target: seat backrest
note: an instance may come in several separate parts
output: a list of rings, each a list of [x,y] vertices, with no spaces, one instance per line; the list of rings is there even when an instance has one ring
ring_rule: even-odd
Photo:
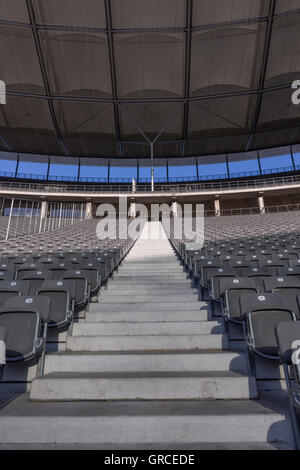
[[[220,285],[221,279],[228,278],[236,278],[236,273],[234,269],[219,267],[221,268],[216,268],[215,272],[212,274],[211,281],[212,295],[214,300],[220,299]]]
[[[67,291],[69,294],[71,299],[75,299],[76,295],[76,282],[75,280],[71,280],[65,279],[67,280],[48,280],[44,281],[40,288],[38,292],[53,291]]]
[[[12,297],[9,299],[7,301],[0,310],[0,315],[1,313],[24,312],[33,312],[39,314],[39,315],[44,323],[48,322],[50,309],[50,299],[46,297],[42,298],[37,296],[20,296],[16,297]]]
[[[252,280],[248,278],[242,278],[236,277],[234,278],[221,278],[220,281],[220,296],[224,295],[226,291],[231,290],[244,290],[242,289],[252,290],[257,293],[257,288],[253,280]]]
[[[300,347],[300,321],[293,322],[289,321],[283,322],[277,324],[275,328],[275,335],[277,343],[279,353],[280,357],[280,362],[291,365],[292,363],[292,355],[295,350]]]
[[[295,267],[278,268],[277,272],[279,277],[290,276],[300,278],[300,266],[293,266]]]
[[[40,336],[41,332],[41,317],[35,312],[30,312],[22,310],[13,309],[13,310],[6,312],[0,311],[0,327],[5,328],[7,332],[6,343],[6,357],[12,360],[17,361],[25,360],[34,356],[37,340]]]
[[[1,282],[4,281],[14,280],[15,276],[15,275],[14,271],[1,271],[0,269],[0,280]]]
[[[268,277],[264,278],[264,288],[265,292],[271,292],[274,290],[284,289],[299,288],[300,291],[300,280],[295,277],[290,276],[286,277],[278,276],[276,277]]]
[[[259,294],[245,294],[240,300],[242,311],[247,320],[248,330],[253,342],[255,352],[263,356],[274,358],[278,356],[277,342],[275,336],[275,326],[282,321],[294,321],[295,317],[293,313],[290,309],[284,297],[278,293],[261,293]]]
[[[77,304],[81,303],[86,300],[88,286],[87,273],[83,273],[79,270],[77,271],[66,271],[63,276],[61,280],[74,280],[76,284],[76,295],[75,299]]]

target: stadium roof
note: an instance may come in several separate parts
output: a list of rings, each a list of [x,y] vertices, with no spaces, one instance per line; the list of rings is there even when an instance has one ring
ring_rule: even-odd
[[[0,150],[43,154],[91,157],[148,157],[150,153],[149,141],[156,139],[155,156],[196,156],[237,152],[300,143],[300,107],[291,103],[291,82],[300,78],[300,0],[0,0],[0,79],[7,83],[7,105],[0,105]]]

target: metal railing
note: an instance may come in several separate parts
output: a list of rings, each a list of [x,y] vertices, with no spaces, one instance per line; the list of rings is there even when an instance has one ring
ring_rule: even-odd
[[[222,209],[220,212],[220,216],[225,216],[246,215],[266,213],[276,213],[289,212],[300,211],[300,204],[288,204],[286,205],[268,206],[264,208],[263,212],[260,211],[259,207],[238,208],[228,209]],[[206,210],[205,213],[205,217],[215,217],[216,215],[215,210]]]
[[[290,175],[288,176],[277,176],[260,179],[255,179],[231,180],[215,182],[175,184],[177,185],[165,184],[155,184],[154,193],[183,193],[204,192],[213,193],[222,190],[254,189],[263,190],[263,188],[269,187],[298,184],[300,185],[300,175]],[[8,181],[2,181],[0,184],[0,190],[18,190],[26,192],[35,192],[42,193],[46,192],[57,193],[71,193],[110,194],[114,193],[123,194],[133,194],[132,185],[115,185],[111,184],[105,185],[90,185],[72,184],[64,185],[62,184],[40,183]],[[151,185],[136,184],[136,189],[134,193],[141,194],[151,193]]]
[[[48,202],[32,201],[14,198],[2,198],[0,201],[0,240],[15,239],[22,236],[52,231],[71,225],[81,221],[86,218],[86,204]]]

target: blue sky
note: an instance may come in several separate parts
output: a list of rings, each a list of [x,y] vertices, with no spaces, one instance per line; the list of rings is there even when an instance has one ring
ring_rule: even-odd
[[[49,179],[58,179],[67,177],[73,180],[77,180],[79,174],[80,180],[83,181],[87,179],[95,178],[103,181],[107,180],[109,171],[107,166],[85,166],[82,158],[81,163],[80,172],[77,165],[57,164],[51,163],[49,169]],[[197,179],[197,172],[196,159],[194,164],[190,164],[190,158],[188,166],[182,158],[182,165],[173,165],[171,160],[167,169],[166,165],[155,166],[155,178],[157,181],[166,179],[168,174],[170,181],[180,178],[182,179],[186,178]],[[110,168],[110,180],[137,178],[139,173],[139,179],[143,181],[150,180],[151,172],[150,166],[141,166],[138,171],[137,166],[119,166],[115,159]],[[260,164],[262,172],[269,172],[274,169],[286,167],[288,170],[293,164],[291,155],[287,153],[283,155],[277,156],[274,150],[275,155],[264,157],[263,152],[260,157]],[[213,176],[226,177],[227,173],[227,165],[224,157],[223,161],[219,163],[214,163],[198,164],[198,172],[200,180]],[[231,177],[240,173],[258,172],[260,171],[258,159],[254,158],[249,160],[232,161],[229,156],[228,166]],[[18,169],[18,175],[23,178],[26,174],[29,179],[33,175],[39,175],[45,178],[48,170],[48,163],[20,161]],[[5,154],[2,153],[0,157],[0,171],[15,174],[17,164],[16,160],[9,159],[5,159]],[[294,152],[294,156],[295,166],[300,165],[300,152]],[[202,159],[199,157],[198,162]]]

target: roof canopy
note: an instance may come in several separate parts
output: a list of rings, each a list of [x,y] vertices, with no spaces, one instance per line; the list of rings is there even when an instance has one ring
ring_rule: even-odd
[[[26,0],[0,0],[0,79],[5,81],[7,89],[7,105],[0,105],[0,149],[18,152],[87,157],[150,157],[149,142],[157,138],[154,149],[155,157],[183,157],[231,153],[300,143],[300,106],[293,105],[291,83],[300,79],[300,0]]]

